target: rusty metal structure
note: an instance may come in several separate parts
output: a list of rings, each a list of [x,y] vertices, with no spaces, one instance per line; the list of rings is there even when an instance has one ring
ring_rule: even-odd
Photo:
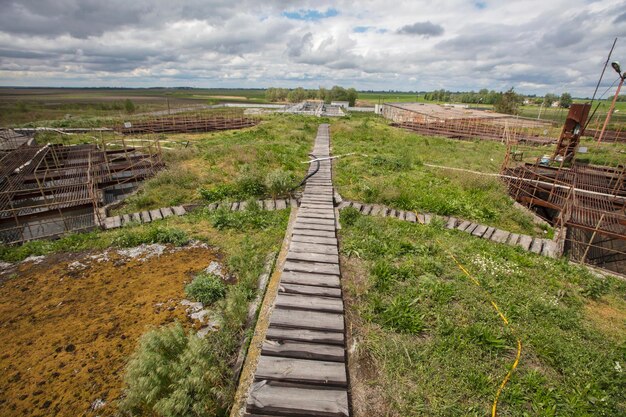
[[[122,125],[115,126],[116,131],[125,135],[140,134],[167,133],[194,133],[238,129],[255,126],[260,122],[260,118],[244,115],[243,109],[221,109],[208,112],[188,114],[181,114],[151,118],[143,118],[139,120],[126,122]]]
[[[127,144],[122,140],[116,143],[79,145],[41,145],[24,143],[0,156],[0,241],[6,244],[13,244],[35,239],[55,237],[69,232],[90,230],[100,225],[99,208],[118,199],[136,188],[139,182],[153,175],[164,166],[158,142],[142,146],[141,150]]]
[[[557,230],[557,237],[572,260],[597,266],[626,275],[626,160],[612,144],[592,144],[582,147],[580,140],[589,111],[589,105],[574,105],[570,110],[559,139],[552,153],[544,153],[545,149],[527,146],[521,141],[507,140],[507,150],[501,173],[510,195],[518,202],[525,205],[550,222]]]
[[[501,141],[505,138],[519,142],[537,145],[549,145],[555,142],[554,138],[547,136],[548,130],[553,127],[552,123],[547,121],[525,118],[487,111],[468,108],[464,106],[459,106],[419,103],[384,103],[382,107],[382,115],[392,121],[392,125],[419,133],[424,135],[439,136],[458,139],[475,139]]]

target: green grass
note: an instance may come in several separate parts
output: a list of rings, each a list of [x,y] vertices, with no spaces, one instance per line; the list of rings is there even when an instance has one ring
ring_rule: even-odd
[[[356,215],[346,222],[342,211],[340,238],[345,292],[354,348],[351,378],[359,381],[360,391],[352,395],[373,400],[357,405],[364,415],[415,416],[489,416],[496,391],[514,360],[516,351],[515,336],[503,324],[489,302],[488,293],[508,318],[523,346],[520,364],[501,396],[498,416],[613,416],[626,414],[626,376],[619,369],[626,363],[626,282],[613,278],[599,280],[582,267],[526,253],[519,249],[469,237],[436,224],[427,226]],[[474,286],[445,251],[450,250],[480,282],[482,287]]]
[[[534,225],[529,215],[515,208],[503,185],[497,178],[463,173],[424,166],[424,163],[474,170],[487,173],[499,173],[506,149],[501,143],[489,141],[462,141],[437,137],[425,137],[390,126],[384,119],[370,115],[359,115],[347,120],[340,120],[333,123],[331,129],[334,154],[357,153],[357,155],[339,159],[335,164],[335,185],[342,196],[349,200],[384,204],[398,209],[423,211],[443,215],[456,216],[513,231],[530,234],[543,232]]]
[[[138,193],[127,200],[126,204],[116,212],[127,213],[191,202],[208,202],[228,200],[242,200],[283,196],[304,177],[308,165],[300,163],[307,160],[319,121],[301,116],[270,115],[264,118],[260,125],[248,129],[189,135],[168,135],[168,139],[179,141],[189,140],[192,144],[187,148],[163,152],[168,169],[159,173],[153,178],[145,182]]]

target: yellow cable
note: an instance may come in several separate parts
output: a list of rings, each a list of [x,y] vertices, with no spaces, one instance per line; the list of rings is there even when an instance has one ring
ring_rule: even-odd
[[[517,342],[517,351],[515,360],[504,379],[500,385],[496,393],[492,406],[492,417],[497,417],[497,406],[500,395],[506,385],[517,367],[520,359],[522,346],[521,341],[517,336],[514,330],[510,327],[509,322],[505,315],[500,310],[490,293],[482,287],[480,283],[458,260],[453,253],[448,250],[435,235],[435,240],[454,261],[461,271],[477,286],[483,289],[489,301],[501,319],[515,337]],[[421,220],[419,215],[415,213],[416,217],[423,226],[424,222]]]

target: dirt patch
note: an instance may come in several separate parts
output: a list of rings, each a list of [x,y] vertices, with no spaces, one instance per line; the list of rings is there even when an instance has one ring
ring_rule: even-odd
[[[626,302],[615,297],[605,297],[601,300],[588,302],[585,307],[585,311],[588,318],[593,322],[595,327],[607,335],[607,337],[621,339],[626,333]]]
[[[124,368],[129,356],[135,349],[139,337],[149,329],[177,320],[190,328],[194,326],[180,302],[184,297],[184,284],[190,281],[193,274],[203,270],[214,260],[221,260],[218,252],[205,246],[194,246],[182,249],[152,245],[139,250],[50,256],[36,262],[23,262],[0,281],[0,342],[2,346],[0,390],[0,416],[110,416],[116,413],[116,401],[122,393]]]
[[[351,392],[352,410],[354,417],[381,416],[395,416],[394,412],[388,403],[380,384],[372,383],[380,378],[380,371],[375,364],[374,360],[362,346],[363,341],[368,339],[368,330],[357,313],[357,305],[361,296],[366,292],[368,287],[368,273],[365,263],[359,259],[341,256],[342,285],[345,307],[346,326],[347,330],[348,364]]]

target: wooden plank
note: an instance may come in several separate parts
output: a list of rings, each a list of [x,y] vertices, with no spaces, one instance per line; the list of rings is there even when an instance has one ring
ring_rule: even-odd
[[[520,235],[519,241],[518,241],[517,245],[521,247],[526,250],[529,250],[533,239],[532,238],[532,237],[525,235]]]
[[[140,213],[141,217],[143,223],[150,223],[152,220],[148,211],[143,211]]]
[[[302,224],[323,225],[333,225],[334,227],[335,221],[334,217],[332,218],[323,218],[309,217],[305,215],[301,215],[301,213],[299,213],[297,219],[298,222]]]
[[[332,238],[336,237],[336,232],[327,230],[315,230],[310,228],[304,227],[299,227],[295,226],[293,233],[294,235],[299,234],[297,235],[316,236],[323,237]]]
[[[292,328],[344,333],[344,323],[343,314],[324,312],[277,308],[273,310],[270,320],[270,326]]]
[[[163,218],[166,218],[174,215],[174,213],[170,207],[165,207],[160,209]]]
[[[394,216],[400,220],[405,220],[406,212],[404,211],[396,211],[396,216]]]
[[[482,225],[478,224],[474,229],[471,234],[474,236],[478,237],[482,237],[482,235],[486,232],[487,228],[487,226]]]
[[[157,209],[153,210],[149,210],[150,216],[153,221],[162,219],[162,214],[161,216],[160,210]]]
[[[265,210],[275,210],[276,206],[275,205],[275,201],[273,200],[269,199],[267,200],[263,200],[263,206]]]
[[[184,207],[180,206],[173,206],[172,209],[175,215],[180,216],[181,216],[187,213]]]
[[[233,202],[232,204],[231,202],[230,209],[232,211],[237,211],[239,206],[239,202]]]
[[[352,207],[356,209],[356,210],[360,212],[361,208],[362,208],[362,204],[361,204],[357,202],[353,202],[352,205]]]
[[[417,222],[417,219],[415,213],[411,212],[407,212],[406,215],[405,219],[410,222],[415,223]]]
[[[316,253],[298,252],[289,251],[287,255],[287,260],[301,261],[314,262],[326,263],[331,264],[339,264],[339,259],[338,255],[320,253]]]
[[[272,340],[292,340],[301,342],[322,343],[340,346],[344,346],[343,333],[331,332],[327,332],[319,330],[295,329],[289,329],[278,327],[270,327],[265,335],[266,338]]]
[[[371,211],[372,211],[373,207],[372,205],[364,205],[361,211],[362,214],[365,215],[370,215]]]
[[[495,230],[491,237],[491,240],[495,242],[501,243],[505,243],[508,239],[510,235],[510,232],[499,229],[495,229]]]
[[[558,257],[558,244],[552,240],[544,239],[544,243],[542,251],[541,255],[549,257],[554,258]]]
[[[307,417],[315,416],[324,417],[349,417],[347,390],[343,389],[317,389],[313,387],[302,387],[286,386],[266,381],[259,381],[252,384],[251,391],[247,401],[247,411],[257,413],[265,413],[282,416]]]
[[[290,284],[282,282],[279,286],[279,292],[290,294],[295,294],[312,295],[328,297],[341,297],[341,288],[336,288],[308,285]]]
[[[330,219],[335,220],[335,215],[332,209],[317,210],[307,209],[299,209],[298,216],[309,218],[326,219]]]
[[[539,238],[535,238],[532,243],[530,247],[530,251],[534,253],[539,254],[541,253],[543,244],[543,240]]]
[[[334,207],[332,203],[318,203],[302,202],[299,206],[303,208],[324,209],[330,209],[330,210],[334,209]]]
[[[276,200],[275,204],[276,210],[282,210],[287,208],[287,201],[284,199],[278,199],[280,200]]]
[[[341,210],[343,209],[351,206],[352,202],[344,200],[338,205],[338,209]]]
[[[142,219],[140,213],[132,213],[131,215],[131,219],[133,222],[140,223],[142,222]]]
[[[458,221],[456,218],[452,217],[450,217],[447,222],[446,227],[448,229],[453,229],[455,228]]]
[[[344,363],[287,358],[261,355],[257,367],[255,378],[257,380],[269,380],[320,385],[343,387],[347,386],[346,372]]]
[[[321,254],[338,255],[338,248],[335,246],[320,244],[316,244],[297,242],[291,242],[289,249],[290,251],[297,252],[314,253]]]
[[[434,217],[430,214],[426,213],[424,215],[424,224],[430,224],[433,218]]]
[[[511,233],[507,242],[510,245],[516,245],[519,240],[520,236],[519,234]]]
[[[281,284],[287,283],[314,286],[318,286],[340,288],[340,280],[338,275],[328,274],[312,273],[288,271],[284,271],[281,275]]]
[[[383,208],[379,205],[373,205],[371,212],[370,211],[369,215],[374,216],[378,216],[381,212]]]
[[[479,225],[475,223],[471,223],[467,228],[463,230],[464,232],[469,233],[471,234]]]
[[[330,297],[297,294],[279,293],[276,298],[275,305],[276,308],[286,308],[298,310],[316,311],[320,311],[343,314],[343,303],[341,299]]]
[[[122,225],[126,225],[132,222],[131,216],[129,214],[125,214],[121,216],[122,220]]]
[[[486,239],[490,239],[494,232],[495,232],[495,228],[493,227],[488,227],[484,234],[483,233],[482,238]]]
[[[287,260],[284,266],[284,271],[291,271],[313,273],[318,273],[332,275],[340,275],[339,265],[331,263],[307,262]]]
[[[457,225],[456,229],[462,231],[466,229],[466,228],[472,224],[471,222],[467,221],[462,221],[461,223]]]
[[[329,345],[313,343],[290,341],[286,341],[264,340],[261,353],[265,356],[276,356],[280,357],[335,362],[339,362],[343,363],[345,360],[345,352],[342,347],[335,345]]]
[[[248,206],[248,202],[246,201],[240,201],[237,208],[238,211],[242,211],[246,210],[247,206]]]
[[[336,230],[334,220],[330,223],[326,224],[310,223],[305,220],[307,219],[301,219],[298,217],[294,226],[295,229],[306,228],[321,231],[330,231],[334,232]]]
[[[335,237],[328,238],[330,237],[323,237],[303,235],[292,235],[292,242],[298,242],[315,244],[334,245],[336,246],[338,243]]]

